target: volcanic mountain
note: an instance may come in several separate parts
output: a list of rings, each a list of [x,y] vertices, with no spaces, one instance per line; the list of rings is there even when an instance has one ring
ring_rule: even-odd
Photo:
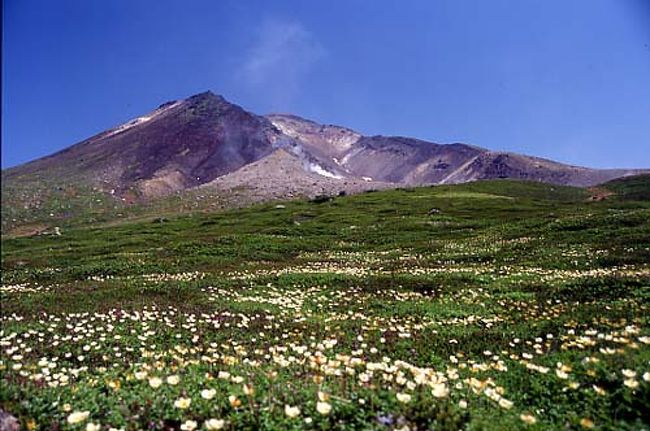
[[[323,125],[292,115],[267,115],[272,123],[285,134],[297,140],[302,146],[322,160],[333,161],[340,172],[347,176],[404,185],[451,184],[486,179],[508,178],[544,182],[561,185],[588,186],[596,185],[614,178],[641,173],[643,170],[615,169],[593,169],[568,165],[540,158],[511,153],[490,151],[486,149],[461,143],[439,144],[412,138],[393,136],[364,136],[350,129],[331,125]]]
[[[53,175],[63,181],[72,180],[88,183],[120,193],[133,188],[139,189],[147,195],[167,193],[196,186],[228,173],[270,154],[273,150],[272,143],[283,136],[266,118],[253,115],[220,97],[208,92],[196,95],[185,100],[165,103],[152,112],[115,128],[108,130],[52,155],[3,172],[3,181],[29,181]]]
[[[149,201],[168,195],[194,191],[224,195],[236,189],[241,196],[254,195],[256,200],[348,192],[390,187],[458,183],[484,179],[513,178],[565,185],[590,186],[615,178],[643,172],[639,170],[612,169],[602,170],[571,166],[530,156],[497,152],[461,143],[439,144],[406,137],[366,136],[345,127],[321,124],[292,115],[255,115],[211,92],[205,92],[183,100],[164,103],[148,114],[103,132],[54,154],[2,172],[3,229],[18,212],[35,212],[46,209],[58,214],[74,214],[74,201],[92,194],[91,205],[95,202],[128,202]]]

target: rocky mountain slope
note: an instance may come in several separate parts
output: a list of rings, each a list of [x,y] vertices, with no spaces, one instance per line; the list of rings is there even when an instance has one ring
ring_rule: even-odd
[[[329,196],[341,193],[355,193],[372,189],[382,189],[394,187],[392,184],[383,182],[370,182],[349,177],[336,178],[321,174],[310,170],[303,160],[286,149],[280,148],[266,157],[243,167],[236,171],[217,178],[199,187],[199,190],[214,191],[225,193],[235,190],[246,194],[247,199],[252,202],[257,202],[272,199],[284,199],[298,197]]]
[[[46,177],[62,181],[73,180],[90,183],[105,191],[110,190],[118,194],[134,189],[146,195],[158,195],[193,187],[210,181],[270,154],[273,150],[272,143],[283,135],[266,119],[249,113],[219,96],[208,92],[193,96],[186,100],[166,103],[147,115],[135,119],[121,126],[108,130],[52,155],[3,172],[3,180],[28,182]]]
[[[540,158],[510,153],[496,152],[463,143],[438,144],[412,138],[392,136],[364,136],[352,130],[337,126],[323,125],[292,115],[276,115],[266,116],[278,129],[299,141],[302,145],[336,167],[332,170],[341,171],[346,175],[369,180],[412,185],[461,183],[485,179],[507,178],[537,181],[564,185],[589,186],[627,175],[639,173],[643,170],[609,169],[592,169],[567,165]]]
[[[18,224],[38,221],[44,217],[67,218],[87,209],[96,213],[130,204],[148,202],[167,196],[200,191],[232,196],[235,189],[240,203],[269,199],[357,192],[370,189],[431,184],[460,183],[484,179],[513,178],[567,185],[588,186],[643,171],[637,170],[601,170],[571,166],[524,155],[493,152],[483,148],[459,143],[439,144],[406,137],[366,136],[345,127],[321,124],[292,115],[255,115],[211,92],[205,92],[180,101],[167,102],[148,114],[101,133],[52,155],[2,171],[2,232]]]

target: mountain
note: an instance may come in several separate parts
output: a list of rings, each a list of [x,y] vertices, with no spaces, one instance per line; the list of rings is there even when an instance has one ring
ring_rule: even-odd
[[[619,177],[640,173],[644,170],[614,169],[593,169],[567,165],[540,158],[511,153],[496,152],[463,143],[438,144],[412,138],[377,136],[364,136],[352,130],[337,126],[323,125],[292,115],[268,115],[268,119],[285,134],[294,138],[315,154],[335,164],[336,169],[350,176],[406,185],[445,184],[466,182],[485,179],[507,178],[536,181],[562,185],[591,186]]]
[[[602,170],[571,166],[539,158],[516,154],[495,152],[463,143],[441,144],[406,137],[366,136],[345,127],[321,124],[292,115],[255,115],[211,92],[205,92],[183,100],[164,103],[150,113],[98,134],[52,155],[2,171],[2,232],[17,225],[71,218],[82,212],[98,215],[113,209],[118,215],[125,206],[152,202],[172,196],[190,196],[193,200],[209,196],[222,202],[221,206],[235,206],[268,199],[360,192],[364,190],[417,185],[459,183],[484,179],[513,178],[565,185],[588,186],[644,171],[622,169]]]
[[[272,143],[282,136],[267,119],[249,113],[219,96],[207,92],[190,97],[186,100],[165,103],[152,112],[115,128],[108,130],[52,155],[3,172],[3,179],[9,182],[39,180],[43,175],[55,177],[62,181],[74,180],[92,184],[119,194],[131,189],[137,189],[145,195],[157,195],[197,186],[266,156],[273,151]]]

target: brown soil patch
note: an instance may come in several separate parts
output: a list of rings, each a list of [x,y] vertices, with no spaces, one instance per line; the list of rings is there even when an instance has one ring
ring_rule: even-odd
[[[600,201],[604,200],[613,195],[615,195],[615,193],[610,190],[604,188],[598,187],[592,187],[588,188],[588,192],[589,191],[591,195],[588,199],[588,200],[595,201]]]

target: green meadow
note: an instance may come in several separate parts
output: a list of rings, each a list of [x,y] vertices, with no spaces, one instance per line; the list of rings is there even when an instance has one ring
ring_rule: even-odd
[[[612,195],[597,202],[586,189],[505,180],[376,192],[324,199],[269,203],[225,212],[144,217],[119,223],[68,222],[57,234],[3,238],[0,349],[0,408],[16,416],[25,430],[436,430],[650,430],[650,176],[608,183]]]

